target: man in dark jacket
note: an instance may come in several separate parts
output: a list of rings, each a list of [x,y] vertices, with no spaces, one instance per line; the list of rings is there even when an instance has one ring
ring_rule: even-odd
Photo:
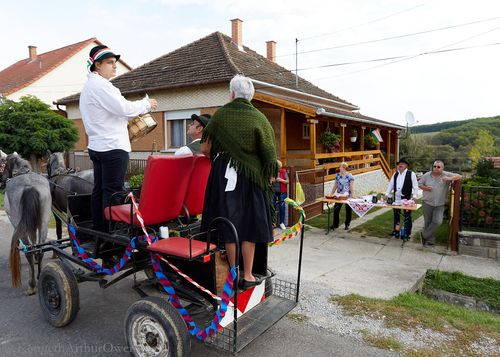
[[[187,131],[187,136],[191,138],[192,142],[185,146],[181,147],[175,151],[175,155],[197,154],[201,154],[200,143],[201,139],[203,130],[206,126],[211,116],[208,114],[203,115],[199,115],[193,114],[191,117],[192,122],[189,125]]]
[[[406,159],[402,158],[397,163],[397,170],[391,179],[385,196],[387,198],[391,197],[391,192],[393,192],[392,197],[394,204],[399,205],[402,199],[406,199],[409,200],[413,198],[415,201],[418,191],[418,183],[416,174],[407,168],[411,165]],[[404,225],[407,239],[409,239],[411,235],[412,223],[411,210],[404,210]],[[400,218],[400,209],[393,209],[394,219],[394,228],[392,234],[390,235],[399,236]]]

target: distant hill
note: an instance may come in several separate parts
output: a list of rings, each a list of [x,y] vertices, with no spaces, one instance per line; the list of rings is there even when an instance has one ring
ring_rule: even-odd
[[[420,133],[421,135],[425,133],[433,133],[432,138],[432,144],[439,145],[450,145],[456,149],[461,146],[466,146],[471,144],[476,138],[480,130],[483,129],[489,131],[495,140],[495,146],[499,148],[500,142],[500,116],[494,117],[480,118],[454,122],[447,122],[428,125],[423,125],[410,128],[412,133]]]
[[[421,125],[415,126],[411,128],[411,133],[424,133],[439,132],[445,130],[463,126],[470,127],[483,128],[490,131],[494,135],[493,131],[493,127],[497,127],[500,123],[500,116],[494,116],[496,117],[491,117],[471,119],[459,121],[436,123],[437,124]]]
[[[434,124],[422,125],[411,127],[411,132],[414,133],[431,133],[438,132],[442,130],[448,129],[463,125],[467,123],[479,119],[471,119],[467,120],[448,122],[442,122]]]

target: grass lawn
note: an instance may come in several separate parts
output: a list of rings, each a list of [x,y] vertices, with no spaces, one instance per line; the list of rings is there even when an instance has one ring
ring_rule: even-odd
[[[318,216],[305,221],[305,223],[314,227],[322,229],[326,229],[327,225],[328,219],[326,211],[324,213]],[[345,217],[345,207],[342,207],[340,213],[339,217],[340,221],[339,227],[342,228],[344,227]],[[330,221],[330,225],[334,224],[333,223],[333,205],[331,208]],[[356,213],[352,212],[352,221],[356,220],[358,217]],[[381,209],[376,207],[369,211],[373,212],[379,209]]]
[[[318,216],[313,218],[305,221],[305,223],[314,227],[322,229],[326,229],[327,227],[328,217],[326,212]],[[345,207],[342,207],[339,217],[340,217],[340,223],[339,227],[343,228],[345,220]],[[330,221],[330,225],[334,224],[333,223],[333,206],[331,209]],[[352,216],[352,220],[354,220],[358,218],[358,217],[353,211]]]
[[[411,330],[419,326],[443,333],[450,337],[430,348],[414,349],[406,351],[402,345],[404,336],[394,335],[390,338],[363,334],[366,342],[382,348],[386,345],[395,350],[403,351],[403,355],[412,356],[431,356],[454,355],[467,356],[478,355],[472,348],[475,341],[486,338],[490,338],[500,345],[500,316],[488,313],[471,310],[461,307],[435,301],[422,295],[413,293],[404,293],[390,300],[372,299],[353,294],[345,296],[332,296],[331,301],[340,304],[346,313],[358,316],[366,316],[382,320],[387,327],[397,327],[403,330]]]
[[[392,232],[393,222],[393,215],[392,210],[387,209],[384,213],[357,227],[351,229],[350,231],[362,234],[376,237],[387,238],[389,233]],[[436,243],[440,245],[447,245],[447,240],[448,229],[447,224],[447,218],[445,217],[442,224],[436,231]],[[306,224],[322,229],[327,229],[327,214],[323,213],[322,215],[306,220]],[[412,220],[414,221],[422,216],[423,212],[421,208],[412,212]],[[342,208],[340,214],[340,226],[342,229],[345,219],[345,208]],[[412,238],[415,242],[419,240],[419,236],[414,234]],[[333,224],[333,207],[330,219],[330,224]],[[379,207],[374,207],[368,214],[380,209]],[[359,218],[353,211],[352,220]]]
[[[356,232],[376,237],[380,237],[387,238],[388,234],[392,232],[393,228],[393,213],[391,209],[387,209],[384,213],[359,226],[352,229],[351,232]],[[415,211],[412,211],[412,220],[414,221],[419,218],[423,214],[421,208]],[[401,222],[403,219],[401,217]]]
[[[426,276],[424,283],[424,288],[438,289],[462,295],[474,297],[484,302],[498,310],[500,310],[500,281],[490,278],[479,278],[467,276],[459,272],[455,272],[451,273],[442,271],[428,270]]]

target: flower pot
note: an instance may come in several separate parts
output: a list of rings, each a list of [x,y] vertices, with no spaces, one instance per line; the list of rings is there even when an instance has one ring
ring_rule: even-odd
[[[358,137],[350,137],[350,141],[352,142],[356,142],[357,138]]]

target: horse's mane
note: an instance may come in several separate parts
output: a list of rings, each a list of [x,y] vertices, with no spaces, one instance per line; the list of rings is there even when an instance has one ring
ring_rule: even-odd
[[[68,173],[68,168],[67,170],[66,166],[62,152],[54,152],[56,153],[51,153],[48,158],[47,165],[47,171],[50,176],[52,176],[64,174]]]
[[[3,174],[3,180],[10,178],[14,176],[18,173],[24,173],[28,172],[32,170],[32,168],[29,162],[21,157],[16,152],[11,154],[7,155],[5,166]]]

